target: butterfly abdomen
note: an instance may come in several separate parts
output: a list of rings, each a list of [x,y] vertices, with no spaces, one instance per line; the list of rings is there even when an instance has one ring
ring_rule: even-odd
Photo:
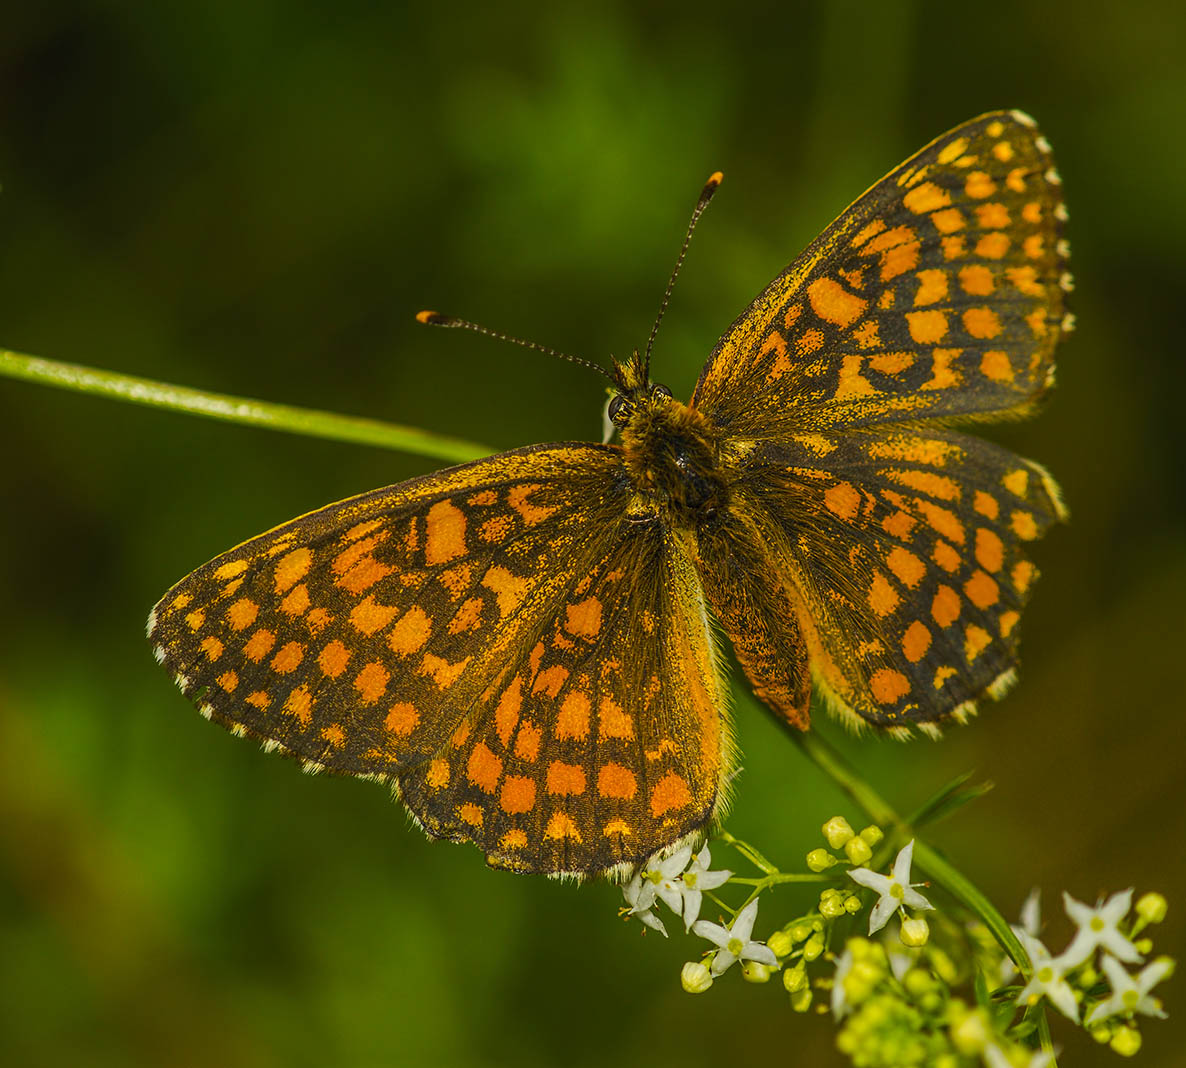
[[[710,424],[702,415],[670,397],[657,396],[639,405],[622,432],[627,467],[636,490],[652,498],[667,521],[675,527],[695,528],[715,519],[728,505],[729,487],[719,462],[716,436]]]

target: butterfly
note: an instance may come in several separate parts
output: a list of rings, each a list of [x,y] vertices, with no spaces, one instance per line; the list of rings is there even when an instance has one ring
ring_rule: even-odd
[[[791,726],[807,729],[812,695],[844,720],[901,734],[969,716],[984,696],[999,697],[1014,679],[1019,617],[1037,573],[1024,548],[1065,514],[1055,482],[1041,466],[955,428],[960,424],[1028,415],[1054,382],[1054,346],[1069,329],[1063,199],[1048,144],[1025,113],[996,111],[942,135],[864,193],[752,302],[717,342],[686,405],[649,379],[649,352],[613,364],[610,415],[621,445],[563,442],[517,449],[328,505],[249,540],[194,571],[164,594],[147,624],[155,655],[206,718],[299,759],[305,767],[387,782],[429,836],[476,843],[491,865],[520,872],[583,875],[620,872],[703,831],[722,812],[735,761],[721,631],[758,697]]]

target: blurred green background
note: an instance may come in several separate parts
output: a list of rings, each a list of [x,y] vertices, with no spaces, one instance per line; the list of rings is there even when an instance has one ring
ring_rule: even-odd
[[[1158,948],[1181,954],[1186,907],[1182,671],[1186,580],[1182,345],[1186,8],[1179,4],[1070,5],[913,3],[528,5],[50,0],[6,7],[0,51],[0,345],[215,390],[392,419],[504,447],[599,435],[603,385],[586,370],[461,333],[426,332],[411,316],[434,306],[600,360],[643,343],[697,190],[716,167],[727,180],[701,226],[656,349],[656,376],[685,398],[718,334],[773,275],[867,185],[943,130],[995,106],[1030,110],[1054,145],[1070,207],[1079,330],[1061,352],[1059,390],[1040,420],[991,432],[1058,475],[1074,516],[1036,549],[1045,576],[1025,621],[1023,683],[1008,699],[939,744],[846,740],[833,723],[821,727],[904,810],[956,773],[974,768],[998,789],[932,834],[1011,917],[1032,885],[1043,887],[1053,942],[1068,937],[1055,896],[1064,887],[1082,898],[1131,885],[1172,895]],[[201,721],[155,665],[142,636],[145,612],[169,584],[222,549],[307,509],[433,468],[425,459],[212,423],[0,379],[0,1061],[6,1064],[451,1065],[838,1063],[830,1021],[791,1015],[779,984],[751,988],[733,974],[700,999],[679,991],[678,968],[700,948],[692,939],[646,937],[617,919],[618,891],[488,872],[475,849],[428,843],[374,785],[310,777]],[[730,828],[794,867],[834,812],[858,817],[753,704],[742,700],[736,718],[746,763]],[[1183,1031],[1175,1020],[1145,1026],[1144,1065],[1181,1064]],[[1054,1018],[1066,1064],[1115,1064],[1114,1055]],[[807,902],[783,891],[763,904],[767,924]],[[1180,981],[1165,991],[1178,1020],[1185,1014]]]

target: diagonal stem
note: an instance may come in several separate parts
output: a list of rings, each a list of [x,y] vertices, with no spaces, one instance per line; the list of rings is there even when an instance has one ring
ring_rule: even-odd
[[[68,390],[247,425],[258,426],[344,442],[373,445],[456,463],[477,459],[495,451],[488,446],[419,429],[386,422],[205,391],[0,349],[0,374]]]

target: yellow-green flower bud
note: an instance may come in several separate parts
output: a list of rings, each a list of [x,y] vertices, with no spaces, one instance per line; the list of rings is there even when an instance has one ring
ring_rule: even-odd
[[[763,963],[747,959],[741,962],[741,968],[743,979],[750,983],[761,984],[769,981],[771,974],[771,968]]]
[[[954,985],[959,978],[959,969],[946,952],[933,945],[928,951],[931,966],[938,977],[949,985]]]
[[[872,995],[877,985],[885,976],[884,970],[868,960],[853,963],[844,979],[844,993],[849,1002],[858,1004],[864,1001]]]
[[[861,911],[862,907],[861,901],[858,895],[854,894],[850,894],[845,898],[844,905],[845,911],[849,914],[855,914]]]
[[[834,894],[829,896],[821,896],[819,907],[820,914],[824,917],[830,919],[835,919],[845,914],[844,899],[838,894]]]
[[[814,872],[822,872],[834,866],[839,860],[823,848],[817,848],[808,853],[806,857],[806,863],[810,870]]]
[[[858,866],[866,864],[872,857],[872,850],[868,843],[861,837],[851,837],[844,847],[847,858],[853,865]]]
[[[881,828],[875,825],[870,825],[860,831],[859,836],[871,847],[875,847],[884,837],[884,833]]]
[[[1121,1026],[1116,1029],[1109,1043],[1111,1049],[1121,1056],[1130,1057],[1136,1054],[1141,1047],[1142,1041],[1140,1033],[1135,1027]]]
[[[700,961],[689,961],[684,964],[681,973],[681,985],[686,992],[696,994],[705,992],[712,986],[714,981],[709,968],[706,964]]]
[[[1166,915],[1168,908],[1167,900],[1162,894],[1154,892],[1147,892],[1136,903],[1136,914],[1147,923],[1159,923],[1163,921]]]
[[[823,951],[825,942],[819,934],[813,934],[811,938],[806,942],[803,948],[803,959],[808,962],[813,961],[818,958]]]
[[[981,1007],[967,1013],[957,1022],[952,1025],[950,1033],[953,1046],[958,1052],[967,1056],[980,1054],[985,1048],[991,1036],[991,1029],[986,1012]]]
[[[903,944],[911,948],[923,946],[929,940],[929,925],[923,917],[911,917],[901,922],[900,939]]]
[[[1104,1044],[1109,1042],[1113,1033],[1113,1027],[1111,1023],[1107,1021],[1102,1021],[1087,1028],[1089,1034],[1097,1043]]]
[[[836,816],[825,823],[822,828],[822,832],[830,848],[837,849],[844,847],[847,842],[854,837],[854,832],[848,821],[843,816]]]
[[[804,965],[800,963],[783,971],[783,984],[788,993],[793,994],[807,987],[809,983]]]
[[[777,930],[771,935],[767,941],[767,945],[776,956],[781,957],[786,956],[793,950],[794,942],[792,935],[784,930]]]
[[[797,922],[790,929],[790,933],[792,940],[796,943],[805,941],[810,937],[814,930],[813,926],[806,922]]]
[[[905,989],[913,998],[918,999],[934,990],[937,984],[934,978],[923,968],[914,967],[907,971],[902,980]]]
[[[1146,938],[1139,939],[1133,943],[1138,952],[1142,954],[1148,954],[1152,949],[1152,940],[1146,937]]]
[[[809,984],[791,994],[790,999],[792,1010],[799,1013],[806,1013],[811,1005],[813,993]]]

